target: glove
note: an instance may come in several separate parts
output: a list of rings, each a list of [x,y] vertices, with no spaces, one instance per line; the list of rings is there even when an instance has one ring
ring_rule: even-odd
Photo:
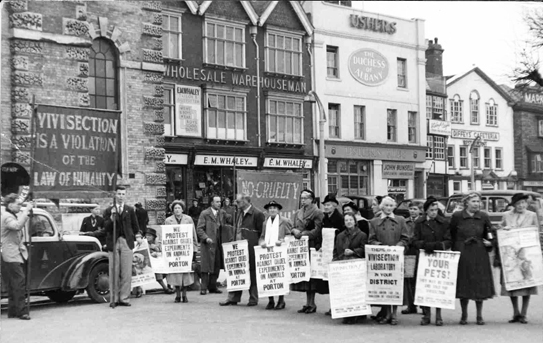
[[[426,254],[434,254],[434,248],[432,243],[425,243],[424,248]]]

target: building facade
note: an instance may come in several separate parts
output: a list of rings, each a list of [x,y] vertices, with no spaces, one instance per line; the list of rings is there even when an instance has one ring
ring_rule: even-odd
[[[464,73],[454,76],[447,80],[447,92],[449,100],[451,127],[451,134],[447,148],[447,156],[449,175],[449,194],[472,190],[493,190],[516,189],[513,129],[513,118],[512,99],[507,92],[497,85],[477,66]],[[475,184],[472,188],[471,181],[472,171],[475,175]],[[471,148],[476,138],[480,136],[480,142]]]
[[[350,7],[350,2],[340,2],[306,1],[303,6],[310,15],[315,30],[314,43],[315,88],[327,112],[325,136],[316,138],[325,140],[325,156],[327,160],[327,173],[318,177],[326,177],[328,191],[340,195],[392,194],[400,198],[424,197],[426,141],[425,99],[426,95],[424,21],[418,19],[408,20],[360,11]]]

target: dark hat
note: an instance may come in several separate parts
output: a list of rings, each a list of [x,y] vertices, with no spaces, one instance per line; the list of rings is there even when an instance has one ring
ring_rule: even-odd
[[[148,227],[146,230],[146,234],[150,234],[154,236],[155,238],[157,237],[157,233],[155,229],[151,228]]]
[[[268,210],[269,207],[275,207],[279,209],[280,210],[282,210],[282,205],[281,205],[273,200],[271,201],[265,205],[264,204],[264,209]]]
[[[329,193],[329,194],[325,196],[323,203],[324,204],[328,202],[334,202],[339,205],[339,203],[337,199],[336,198],[335,194],[331,193]]]
[[[433,204],[438,202],[438,201],[435,197],[431,196],[429,196],[423,206],[424,212],[426,212],[430,206],[434,205]]]
[[[359,210],[358,206],[353,202],[351,201],[347,203],[342,206],[343,211],[346,208],[344,207],[348,207],[352,208],[355,213],[359,211]]]
[[[141,208],[142,207],[142,203],[140,202],[139,202],[135,204],[135,207]]]
[[[301,191],[300,194],[304,192],[306,192],[310,194],[311,194],[312,198],[315,199],[315,194],[312,190],[308,189],[305,189]]]
[[[529,196],[523,193],[517,193],[515,194],[514,194],[509,205],[510,205],[514,206],[518,201],[522,200],[526,200],[530,197]]]

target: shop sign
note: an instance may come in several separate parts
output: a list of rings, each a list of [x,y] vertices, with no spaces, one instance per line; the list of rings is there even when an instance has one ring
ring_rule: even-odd
[[[176,165],[186,165],[188,160],[188,155],[186,154],[165,154],[164,161],[165,164]]]
[[[454,127],[451,131],[451,137],[453,138],[468,139],[476,139],[477,136],[479,136],[485,141],[498,141],[500,140],[500,136],[499,132],[493,132],[479,131],[459,129],[454,129]]]
[[[523,185],[527,187],[543,187],[543,181],[523,181]]]
[[[388,187],[388,193],[405,193],[407,192],[407,188],[405,187]]]
[[[382,169],[382,179],[414,179],[415,166],[414,163],[389,162],[388,162],[383,162]]]
[[[231,156],[209,155],[196,155],[194,165],[198,165],[223,166],[231,166],[242,167],[257,167],[258,163],[258,157],[237,157]]]
[[[389,68],[389,64],[386,58],[378,51],[370,49],[360,49],[351,54],[349,58],[349,70],[352,76],[359,82],[368,86],[376,86],[384,82],[388,76]]]
[[[461,143],[465,146],[471,146],[471,145],[473,142],[473,140],[463,140],[463,143]],[[476,146],[480,147],[482,146],[486,146],[487,144],[487,142],[480,140],[479,141]]]
[[[176,135],[181,136],[202,137],[202,126],[201,122],[202,118],[201,95],[201,88],[181,85],[176,85],[175,90],[175,131]]]
[[[380,32],[391,34],[394,34],[396,31],[396,22],[389,22],[385,20],[362,16],[351,14],[350,17],[350,22],[351,26],[359,29],[371,31]]]
[[[443,121],[430,119],[428,123],[428,134],[442,135],[446,136],[450,136],[451,134],[451,122],[447,121]]]
[[[543,93],[525,92],[524,95],[524,100],[525,102],[539,105],[543,105]]]
[[[311,160],[302,159],[280,158],[265,158],[264,167],[277,168],[281,168],[304,169],[312,169],[313,161]]]
[[[325,144],[326,157],[330,158],[363,159],[372,160],[401,161],[416,162],[425,162],[426,151],[426,147],[408,147],[407,149],[398,147],[383,147],[366,145],[368,146],[357,145],[356,146],[329,144]]]

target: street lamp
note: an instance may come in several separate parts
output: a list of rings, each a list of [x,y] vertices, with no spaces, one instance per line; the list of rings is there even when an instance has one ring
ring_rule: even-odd
[[[311,89],[305,97],[303,101],[312,102],[316,102],[319,112],[319,147],[318,151],[319,155],[319,173],[320,179],[318,183],[319,185],[319,195],[324,196],[327,192],[327,185],[326,164],[324,142],[324,134],[326,119],[326,113],[322,103],[316,92]]]
[[[471,155],[471,191],[476,191],[475,180],[475,163],[474,149],[478,149],[479,147],[479,143],[481,139],[480,135],[477,135],[475,139],[472,143],[470,147],[469,152]]]

